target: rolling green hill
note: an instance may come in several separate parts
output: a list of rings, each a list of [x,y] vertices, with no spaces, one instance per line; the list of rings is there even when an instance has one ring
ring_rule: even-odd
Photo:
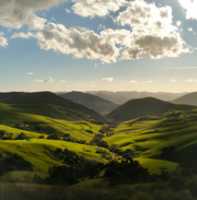
[[[129,101],[116,109],[109,114],[108,116],[112,121],[119,122],[125,121],[133,119],[140,117],[149,116],[154,116],[154,115],[158,116],[163,114],[166,112],[176,110],[190,110],[196,107],[192,106],[184,105],[178,105],[163,101],[151,97],[147,97],[149,98],[137,99]]]
[[[64,93],[58,94],[62,97],[66,99],[70,100],[74,102],[82,105],[103,115],[105,115],[109,113],[117,107],[117,105],[116,104],[112,102],[99,97],[92,94],[91,94],[80,92],[72,91],[74,92]]]
[[[71,120],[86,120],[91,121],[104,122],[105,120],[102,116],[91,110],[83,106],[62,98],[50,92],[45,92],[27,93],[17,92],[14,92],[10,93],[0,93],[0,102],[10,105],[14,108],[21,112],[36,114],[38,114],[48,116],[53,118],[57,118]]]
[[[12,104],[10,100],[3,99],[4,103],[0,103],[0,180],[4,180],[24,182],[43,182],[56,177],[62,179],[60,172],[69,177],[67,181],[72,182],[74,178],[78,177],[83,179],[89,177],[92,170],[100,170],[98,174],[103,174],[101,166],[109,163],[113,160],[120,162],[126,157],[131,157],[138,162],[152,174],[159,174],[164,170],[169,172],[173,172],[180,167],[186,167],[195,168],[197,164],[195,160],[195,156],[197,152],[197,127],[196,123],[197,117],[197,111],[194,106],[176,105],[151,98],[140,99],[129,102],[121,108],[117,109],[121,115],[114,119],[120,121],[131,117],[131,120],[118,123],[114,126],[107,124],[96,123],[86,120],[86,115],[84,120],[68,120],[34,113],[28,110],[31,103],[31,97],[26,103],[16,99],[17,104]],[[55,104],[63,105],[65,104],[58,102],[59,96]],[[23,106],[27,105],[28,109]],[[55,182],[59,182],[58,178]]]
[[[132,155],[136,159],[144,166],[148,168],[153,172],[158,172],[162,169],[166,169],[171,171],[176,169],[179,165],[184,166],[195,167],[197,163],[195,157],[197,150],[197,127],[196,123],[197,117],[197,110],[185,112],[170,112],[161,117],[148,117],[140,118],[133,120],[121,123],[112,129],[113,135],[107,136],[104,139],[110,147],[119,151],[123,154],[128,154]]]
[[[83,167],[84,162],[95,164],[104,163],[111,159],[112,155],[109,150],[99,147],[93,146],[63,141],[54,140],[38,139],[27,140],[21,140],[17,141],[12,140],[0,141],[0,180],[24,181],[31,182],[35,179],[40,179],[40,180],[48,178],[51,169],[55,167],[66,167],[65,170],[75,168],[78,170]]]
[[[112,157],[112,153],[108,150],[104,148],[92,145],[88,145],[90,142],[100,130],[103,125],[87,121],[74,121],[52,118],[47,116],[22,112],[22,110],[11,104],[0,103],[0,181],[9,181],[26,182],[43,181],[49,177],[52,169],[61,167],[70,172],[72,177],[76,177],[71,173],[77,172],[83,174],[86,169],[86,166],[95,166],[109,161]],[[80,170],[84,170],[81,173]]]
[[[57,119],[45,116],[27,113],[23,113],[18,111],[19,110],[11,106],[6,104],[0,103],[0,125],[4,125],[4,129],[3,131],[9,133],[5,135],[11,134],[17,134],[15,133],[35,136],[36,135],[40,136],[40,134],[58,138],[61,138],[73,141],[86,143],[90,141],[94,136],[102,127],[102,125],[86,121],[70,121],[61,119]]]

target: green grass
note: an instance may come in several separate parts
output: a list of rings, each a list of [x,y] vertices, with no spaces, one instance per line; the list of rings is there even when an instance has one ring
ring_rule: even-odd
[[[85,159],[85,160],[94,161],[98,163],[105,163],[109,161],[112,157],[112,153],[108,150],[100,147],[74,143],[70,142],[60,141],[55,140],[37,139],[31,139],[33,140],[23,141],[25,140],[16,141],[14,140],[0,141],[0,156],[2,157],[16,155],[26,162],[31,164],[33,170],[28,173],[23,171],[10,172],[2,178],[10,177],[10,173],[16,176],[15,178],[18,179],[18,177],[24,178],[24,173],[27,178],[36,174],[41,177],[47,177],[49,169],[55,166],[61,166],[65,164],[58,156],[57,151],[58,150],[62,151],[67,150]],[[19,168],[18,170],[20,170],[20,166]]]
[[[163,172],[167,172],[165,171],[172,173],[170,172],[174,172],[179,168],[179,164],[177,163],[165,160],[154,159],[141,157],[140,159],[140,157],[136,159],[144,168],[148,169],[149,173],[152,174],[161,174]]]
[[[104,138],[108,145],[116,148],[120,151],[124,153],[129,151],[133,156],[141,162],[143,166],[149,168],[153,172],[157,173],[163,168],[168,169],[168,171],[174,171],[171,169],[176,169],[177,163],[184,163],[188,162],[188,157],[191,161],[195,159],[195,152],[197,152],[197,126],[196,122],[197,118],[197,113],[195,110],[191,112],[174,112],[166,114],[162,117],[158,118],[143,119],[139,119],[121,123],[113,129],[113,135]],[[167,150],[172,152],[166,152]]]
[[[47,177],[49,171],[52,167],[65,165],[64,161],[58,156],[57,151],[62,152],[66,150],[88,161],[92,161],[98,163],[106,163],[116,156],[108,149],[88,144],[100,130],[104,125],[85,121],[71,121],[53,118],[45,116],[19,112],[10,106],[0,103],[0,136],[5,134],[4,140],[0,140],[0,160],[10,156],[16,155],[23,161],[28,163],[32,166],[32,170],[21,170],[20,167],[12,171],[9,171],[0,178],[3,180],[24,180],[31,180],[36,176],[43,177]],[[134,120],[121,123],[112,129],[112,136],[104,136],[103,140],[111,147],[115,148],[122,153],[129,153],[153,174],[161,173],[163,169],[171,173],[178,168],[184,162],[188,162],[188,159],[194,160],[197,152],[197,111],[189,112],[174,112],[166,114],[161,117],[139,118]],[[57,139],[46,139],[52,135],[56,135]],[[17,138],[22,134],[26,138]],[[171,152],[169,154],[169,148]]]
[[[4,139],[10,139],[14,140],[18,138],[21,134],[24,135],[25,139],[38,138],[42,137],[46,137],[47,135],[48,134],[35,133],[37,132],[23,130],[21,129],[14,128],[6,125],[1,125],[0,123],[0,137],[4,136]]]
[[[60,137],[69,136],[71,140],[78,142],[88,143],[100,129],[101,129],[102,125],[86,121],[71,121],[59,119],[56,119],[45,116],[33,114],[23,113],[19,112],[15,109],[5,104],[0,103],[0,113],[1,111],[0,120],[0,124],[3,124],[12,127],[24,130],[28,130],[34,132],[38,132],[48,134],[55,134],[59,136]]]

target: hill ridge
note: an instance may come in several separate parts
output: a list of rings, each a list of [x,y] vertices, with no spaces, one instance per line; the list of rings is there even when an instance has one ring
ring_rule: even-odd
[[[184,105],[178,105],[165,101],[151,97],[146,97],[144,98],[131,100],[120,106],[109,114],[108,116],[112,121],[116,121],[118,122],[130,120],[135,118],[148,116],[151,115],[160,115],[166,112],[176,110],[186,110],[195,108],[194,106]]]

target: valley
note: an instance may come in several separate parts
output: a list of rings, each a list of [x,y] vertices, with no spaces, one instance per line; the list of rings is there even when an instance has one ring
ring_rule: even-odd
[[[146,179],[150,181],[160,179],[164,174],[171,176],[183,170],[196,171],[197,162],[195,158],[197,150],[197,110],[196,106],[175,104],[147,97],[148,98],[132,100],[116,108],[110,113],[106,115],[99,114],[84,106],[65,99],[52,93],[42,93],[15,93],[13,98],[13,93],[0,94],[0,182],[13,185],[16,190],[17,195],[21,195],[17,188],[23,187],[24,193],[28,193],[28,187],[32,184],[32,190],[38,188],[44,191],[54,187],[58,185],[62,187],[63,192],[67,186],[72,190],[76,190],[81,194],[87,190],[96,190],[97,184],[103,192],[103,183],[108,188],[108,192],[112,190],[116,193],[118,189],[109,187],[111,178],[114,184],[118,180],[118,185],[127,184],[132,180],[137,183],[142,181],[141,187],[144,187],[144,180]],[[46,193],[46,199],[50,199]],[[85,188],[83,184],[89,185]],[[79,192],[80,187],[82,191]]]

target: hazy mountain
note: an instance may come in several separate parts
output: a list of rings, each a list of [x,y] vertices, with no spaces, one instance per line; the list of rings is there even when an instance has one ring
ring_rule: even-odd
[[[177,104],[184,104],[197,106],[197,92],[192,92],[194,93],[190,93],[178,98],[176,100],[172,101]]]
[[[81,92],[73,91],[74,92],[64,93],[58,94],[62,97],[66,99],[70,100],[74,102],[82,105],[99,113],[104,115],[109,113],[117,107],[117,105],[116,104],[112,102],[99,97],[92,94],[85,93]]]
[[[149,92],[138,92],[134,91],[122,92],[118,92],[100,91],[93,91],[89,93],[91,93],[95,95],[108,100],[115,103],[116,104],[123,104],[132,99],[136,99],[148,97],[152,97],[166,101],[171,101],[185,94],[183,93],[175,93],[157,92],[153,93]]]
[[[61,97],[53,93],[49,92],[24,93],[20,92],[12,92],[10,93],[0,93],[0,102],[7,103],[5,104],[10,104],[16,108],[17,109],[23,112],[31,113],[44,115],[56,118],[59,118],[75,120],[85,120],[104,121],[103,117],[98,114],[94,111],[87,108],[79,104],[72,102]]]
[[[193,106],[185,105],[178,105],[167,102],[157,99],[151,97],[147,97],[147,98],[131,100],[119,107],[113,111],[107,116],[111,119],[115,121],[125,121],[139,117],[142,117],[152,115],[159,115],[169,111],[178,110],[186,110],[194,108]]]

